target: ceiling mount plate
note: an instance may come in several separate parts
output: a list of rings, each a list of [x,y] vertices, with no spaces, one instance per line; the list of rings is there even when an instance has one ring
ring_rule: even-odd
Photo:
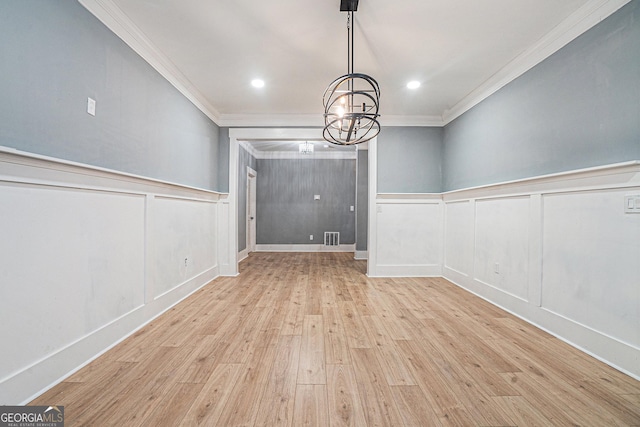
[[[357,11],[358,5],[359,0],[341,0],[340,5],[340,10],[341,12],[348,11]]]

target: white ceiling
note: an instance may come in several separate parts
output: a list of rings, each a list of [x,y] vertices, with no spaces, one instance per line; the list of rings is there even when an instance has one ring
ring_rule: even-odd
[[[346,14],[339,11],[339,0],[78,0],[139,53],[220,126],[318,126],[322,124],[322,93],[331,80],[347,72]],[[361,0],[356,14],[355,53],[355,71],[370,74],[381,84],[381,125],[441,125],[446,124],[616,10],[630,0]],[[254,89],[249,82],[258,76],[267,83],[263,89]],[[423,84],[414,92],[406,88],[408,80],[418,80]]]

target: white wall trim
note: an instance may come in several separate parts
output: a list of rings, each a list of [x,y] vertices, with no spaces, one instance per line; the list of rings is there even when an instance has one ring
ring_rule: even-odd
[[[0,194],[3,198],[4,245],[0,242],[0,253],[28,253],[31,259],[17,258],[20,262],[3,264],[3,271],[12,279],[2,287],[2,299],[18,306],[33,305],[35,300],[28,295],[54,292],[72,308],[49,322],[77,321],[73,312],[87,311],[88,303],[72,299],[76,292],[96,283],[94,292],[106,292],[105,284],[98,281],[106,272],[124,280],[119,288],[111,291],[122,293],[122,300],[101,303],[102,314],[89,321],[81,328],[69,329],[59,347],[54,344],[46,348],[36,345],[20,362],[20,349],[0,355],[5,367],[0,373],[0,402],[7,404],[24,404],[82,367],[215,278],[220,275],[217,247],[221,230],[225,230],[217,220],[224,205],[228,204],[225,194],[200,189],[0,147]],[[43,235],[27,226],[35,223],[47,224],[47,228],[76,238],[66,243],[40,250]],[[211,231],[199,242],[204,249],[185,248],[171,236],[182,241],[182,233],[189,238],[200,232],[190,225],[192,218],[200,221]],[[97,245],[94,253],[84,258],[81,250],[93,236],[103,236],[110,231],[99,230],[102,224],[122,232],[116,241],[104,238],[105,246]],[[47,212],[48,204],[54,200],[72,201],[73,205],[65,205],[74,216],[73,220],[60,220],[65,214],[55,214],[58,208]],[[28,329],[29,324],[14,324],[14,332],[35,339],[48,331]],[[127,243],[126,255],[115,254],[108,246],[120,241]],[[164,224],[177,218],[181,224],[171,233],[164,233]],[[7,233],[12,224],[19,228],[20,238],[16,239]],[[97,208],[104,214],[99,225],[91,218]],[[9,314],[5,305],[0,311],[0,320],[5,323]],[[77,267],[68,262],[69,255],[77,255]],[[168,270],[157,272],[157,266],[169,263]],[[32,273],[25,275],[25,267],[30,264],[35,267]],[[58,292],[56,285],[64,279],[64,287]],[[173,248],[186,252],[171,255]],[[15,200],[18,205],[6,205],[8,200]],[[17,216],[27,211],[28,218]],[[43,254],[48,254],[50,259],[43,261]],[[181,264],[187,256],[190,262]]]
[[[355,252],[355,244],[342,244],[338,246],[327,246],[320,244],[256,244],[256,252]]]
[[[411,264],[403,265],[399,264],[391,265],[378,264],[376,267],[376,276],[369,275],[369,277],[442,277],[442,264]]]
[[[585,191],[592,189],[613,188],[633,187],[640,184],[640,177],[637,173],[640,164],[640,160],[612,164],[568,171],[485,185],[450,191],[442,193],[442,199],[446,201],[465,200],[470,198],[479,199],[484,198],[516,196],[541,193],[572,191],[578,189]]]
[[[323,125],[323,116],[320,114],[221,114],[217,125],[225,127],[245,127],[252,126],[278,128],[295,126],[300,127],[315,127],[319,128],[321,133]]]
[[[377,239],[377,170],[377,137],[369,141],[368,166],[368,220],[367,241],[368,253],[367,276],[374,277],[377,275]]]
[[[221,114],[217,123],[219,126],[230,127],[245,127],[249,126],[270,127],[289,127],[293,126],[306,127],[316,127],[321,129],[324,125],[323,121],[322,114],[278,114],[274,115],[266,114]],[[443,118],[439,115],[428,116],[424,115],[409,116],[389,115],[385,115],[381,117],[381,126],[409,126],[432,127],[439,127],[444,126]]]
[[[367,250],[363,251],[356,251],[358,250],[354,251],[354,259],[359,260],[367,260],[368,258],[368,252]]]
[[[238,276],[238,249],[239,245],[238,238],[238,207],[239,165],[239,140],[243,140],[236,137],[238,130],[230,129],[229,132],[230,143],[229,152],[229,194],[226,215],[224,220],[227,232],[226,239],[226,246],[219,248],[223,254],[220,267],[221,275],[226,276]]]
[[[341,150],[331,151],[316,151],[311,154],[302,154],[298,152],[290,151],[260,151],[253,149],[251,154],[257,153],[253,156],[257,159],[264,159],[271,160],[269,159],[300,160],[298,159],[307,160],[338,159],[339,160],[357,160],[357,155],[355,151],[345,151]]]
[[[219,200],[227,197],[227,194],[205,189],[147,177],[47,156],[22,151],[0,145],[0,162],[4,163],[3,168],[0,172],[0,179],[36,184],[44,184],[83,188],[124,191],[139,194],[145,194],[149,192],[159,192],[166,196],[174,195],[178,197],[191,197],[204,200]]]
[[[248,258],[249,253],[248,248],[245,248],[245,249],[239,252],[238,255],[238,261],[239,263],[243,261],[244,259]]]

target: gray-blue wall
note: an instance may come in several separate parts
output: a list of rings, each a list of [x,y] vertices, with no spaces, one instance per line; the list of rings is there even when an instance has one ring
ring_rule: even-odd
[[[36,1],[0,0],[0,145],[25,151],[206,189],[218,190],[218,127],[147,63],[75,0]],[[87,114],[87,97],[97,100],[96,117]]]
[[[443,129],[438,127],[383,127],[377,139],[378,154],[377,171],[377,193],[425,193],[440,192],[442,187],[442,174],[441,167],[442,159]]]
[[[634,0],[617,12],[514,81],[509,84],[445,127],[443,165],[444,191],[624,161],[640,159],[640,2]]]
[[[356,187],[356,160],[314,159],[287,160],[257,159],[257,195],[256,212],[257,244],[322,244],[325,231],[340,231],[340,244],[355,244],[355,212],[350,212],[350,205],[355,207]],[[314,195],[320,195],[320,201],[314,200]],[[313,235],[313,240],[309,240],[309,235]]]
[[[219,191],[228,193],[229,189],[229,156],[230,146],[229,127],[219,127],[218,148],[218,185]]]

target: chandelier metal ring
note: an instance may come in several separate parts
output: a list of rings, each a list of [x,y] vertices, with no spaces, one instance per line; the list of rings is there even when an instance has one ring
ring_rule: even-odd
[[[324,121],[323,138],[331,143],[339,145],[352,145],[366,142],[377,136],[380,131],[379,115],[379,107],[380,89],[376,79],[366,74],[353,72],[354,56],[354,43],[351,25],[353,21],[353,13],[357,8],[357,0],[349,2],[342,1],[345,5],[341,5],[341,11],[348,11],[347,24],[348,52],[348,73],[337,78],[328,86],[323,95]]]

